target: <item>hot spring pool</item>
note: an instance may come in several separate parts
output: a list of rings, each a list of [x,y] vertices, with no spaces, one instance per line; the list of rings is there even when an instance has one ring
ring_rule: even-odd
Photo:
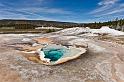
[[[62,57],[64,53],[61,49],[49,49],[51,50],[46,50],[44,51],[45,57],[43,58],[47,58],[52,59],[49,61],[56,61]]]
[[[43,51],[45,56],[44,58],[47,58],[51,60],[49,61],[56,61],[62,57],[67,51],[67,48],[65,47],[60,46],[56,45],[51,45],[47,46],[44,48],[40,50]]]
[[[86,52],[86,49],[82,48],[70,47],[68,48],[65,46],[53,44],[50,44],[46,46],[41,49],[38,50],[38,51],[41,61],[43,61],[43,64],[48,65],[54,65],[66,62],[67,61],[74,59],[78,57],[82,54]]]

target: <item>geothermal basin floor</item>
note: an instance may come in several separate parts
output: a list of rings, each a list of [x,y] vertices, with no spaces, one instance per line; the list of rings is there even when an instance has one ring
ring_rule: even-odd
[[[88,50],[85,54],[81,55],[78,59],[73,60],[60,65],[52,66],[48,66],[37,63],[30,61],[25,57],[26,55],[31,56],[34,54],[29,54],[23,53],[17,49],[16,48],[16,44],[29,44],[30,40],[28,39],[32,39],[32,38],[41,36],[43,35],[38,35],[32,34],[32,36],[28,34],[24,34],[20,35],[14,34],[11,35],[7,34],[1,34],[0,37],[1,38],[0,43],[0,69],[1,67],[0,74],[0,82],[124,82],[124,45],[117,42],[113,40],[106,38],[106,40],[103,39],[98,37],[94,38],[86,38],[74,36],[63,36],[66,37],[73,37],[72,41],[73,40],[78,41],[84,40],[87,44],[88,42]],[[21,40],[25,38],[27,38],[27,41],[23,41]],[[124,42],[124,40],[120,41],[123,42]],[[74,38],[75,37],[77,37],[78,38]]]

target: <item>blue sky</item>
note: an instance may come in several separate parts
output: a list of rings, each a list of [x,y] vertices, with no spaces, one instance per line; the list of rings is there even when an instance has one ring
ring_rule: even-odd
[[[28,19],[45,20],[61,21],[74,22],[81,22],[79,23],[88,22],[99,22],[112,20],[118,17],[119,18],[124,18],[124,0],[0,0],[0,19]]]

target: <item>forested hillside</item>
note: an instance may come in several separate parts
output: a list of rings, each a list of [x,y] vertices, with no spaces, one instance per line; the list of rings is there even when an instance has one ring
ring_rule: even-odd
[[[64,28],[79,27],[88,27],[97,29],[102,27],[103,26],[108,26],[114,29],[124,31],[124,19],[117,20],[119,19],[117,17],[115,20],[106,22],[102,22],[88,23],[78,23],[64,22],[52,21],[38,20],[0,20],[0,28],[3,29],[34,29],[38,27],[44,26],[45,27],[51,27],[51,26],[60,28]]]
[[[0,20],[0,27],[4,29],[5,28],[10,27],[8,28],[22,29],[35,29],[33,28],[44,26],[45,27],[49,27],[54,26],[52,27],[57,27],[60,28],[58,27],[62,28],[66,27],[64,28],[75,27],[79,25],[77,23],[65,22],[52,21],[38,20]]]
[[[96,23],[90,23],[84,24],[84,27],[96,28],[97,29],[102,27],[103,26],[108,26],[114,29],[124,31],[124,19],[117,20],[119,19],[117,17],[115,20],[106,22],[97,22],[99,23],[95,22]]]

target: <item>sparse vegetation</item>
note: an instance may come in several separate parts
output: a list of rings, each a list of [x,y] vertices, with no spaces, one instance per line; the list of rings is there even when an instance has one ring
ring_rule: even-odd
[[[117,17],[116,19],[111,21],[105,22],[100,22],[96,23],[98,22],[92,23],[90,23],[84,24],[84,27],[88,27],[98,29],[102,27],[103,26],[108,26],[112,28],[117,30],[124,31],[124,19],[120,19],[120,21]]]
[[[117,20],[119,19],[117,17],[115,20],[106,22],[100,22],[96,23],[98,22],[92,23],[78,23],[62,22],[52,21],[36,20],[0,20],[0,32],[3,33],[27,33],[25,32],[30,33],[37,33],[45,32],[47,33],[54,32],[57,30],[53,29],[50,29],[38,30],[34,28],[41,27],[51,27],[51,26],[59,28],[64,28],[79,27],[88,27],[96,29],[102,28],[100,27],[104,26],[108,26],[114,29],[124,31],[124,19]]]
[[[55,32],[57,30],[53,29],[47,29],[46,32],[47,33]]]

